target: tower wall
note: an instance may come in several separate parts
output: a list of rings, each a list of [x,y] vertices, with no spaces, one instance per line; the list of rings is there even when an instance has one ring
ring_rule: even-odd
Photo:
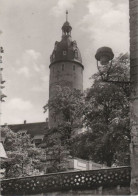
[[[50,76],[49,87],[50,97],[52,96],[51,92],[53,87],[55,87],[57,85],[65,86],[69,86],[70,88],[74,88],[78,89],[82,91],[83,89],[83,67],[80,63],[64,61],[63,62],[59,62],[51,64],[50,67]]]
[[[49,90],[49,99],[53,97],[55,92],[54,90],[57,85],[63,86],[67,86],[71,88],[72,89],[74,88],[83,91],[83,65],[74,61],[62,61],[60,62],[56,62],[51,64],[50,67],[50,73]],[[52,112],[50,109],[49,114],[49,128],[57,126],[62,120],[62,116],[58,115],[55,120],[52,116]]]

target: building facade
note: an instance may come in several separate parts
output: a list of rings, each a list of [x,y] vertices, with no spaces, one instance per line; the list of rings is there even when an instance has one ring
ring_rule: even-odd
[[[66,12],[66,22],[63,24],[62,29],[62,38],[60,42],[56,41],[55,44],[54,49],[51,55],[50,60],[50,67],[49,65],[50,70],[49,89],[49,99],[51,99],[54,95],[56,86],[58,85],[62,87],[67,86],[73,89],[83,90],[83,73],[84,67],[82,64],[82,60],[80,52],[78,47],[76,41],[72,41],[71,32],[72,28],[67,18],[68,16],[68,12]],[[49,127],[55,127],[60,120],[60,116],[57,116],[56,119],[52,117],[52,110],[49,110]]]
[[[48,124],[47,120],[46,122],[39,122],[31,123],[27,123],[25,119],[24,123],[20,124],[11,124],[7,125],[9,124],[2,125],[2,127],[6,127],[10,128],[13,132],[17,133],[17,132],[22,134],[22,135],[26,134],[30,135],[30,137],[32,141],[32,143],[33,143],[37,146],[42,143],[45,135],[48,129]],[[2,144],[3,143],[5,142],[5,134],[2,134],[1,137]]]

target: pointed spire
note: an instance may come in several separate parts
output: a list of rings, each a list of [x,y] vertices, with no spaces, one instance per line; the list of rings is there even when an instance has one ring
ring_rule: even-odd
[[[68,10],[66,10],[66,23],[68,20]]]
[[[68,10],[66,10],[66,22],[63,24],[62,29],[62,37],[67,36],[71,36],[71,33],[72,27],[71,27],[69,22],[68,21]]]

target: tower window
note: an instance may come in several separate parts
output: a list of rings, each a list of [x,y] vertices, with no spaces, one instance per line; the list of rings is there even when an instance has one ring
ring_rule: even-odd
[[[73,65],[73,71],[75,71],[75,65]]]
[[[62,71],[64,71],[64,64],[62,64]]]
[[[66,55],[68,53],[65,51],[63,51],[63,55]]]

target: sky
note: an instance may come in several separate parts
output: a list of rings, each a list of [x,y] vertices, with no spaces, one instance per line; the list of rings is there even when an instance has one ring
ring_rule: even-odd
[[[43,113],[43,106],[47,103],[49,95],[49,72],[50,56],[54,48],[55,41],[60,41],[62,33],[61,28],[65,20],[65,11],[68,10],[69,14],[68,19],[72,27],[72,39],[77,41],[77,44],[80,50],[84,67],[84,84],[83,82],[84,89],[89,88],[92,84],[92,80],[88,79],[97,71],[96,65],[95,54],[98,48],[103,46],[107,46],[111,47],[116,57],[121,53],[129,52],[129,7],[128,0],[0,0],[0,45],[4,47],[3,62],[3,78],[6,80],[4,92],[7,96],[4,103],[2,103],[2,124],[6,123],[11,124],[21,124],[25,119],[28,123],[35,122],[40,122],[45,121],[48,115],[47,113]]]

